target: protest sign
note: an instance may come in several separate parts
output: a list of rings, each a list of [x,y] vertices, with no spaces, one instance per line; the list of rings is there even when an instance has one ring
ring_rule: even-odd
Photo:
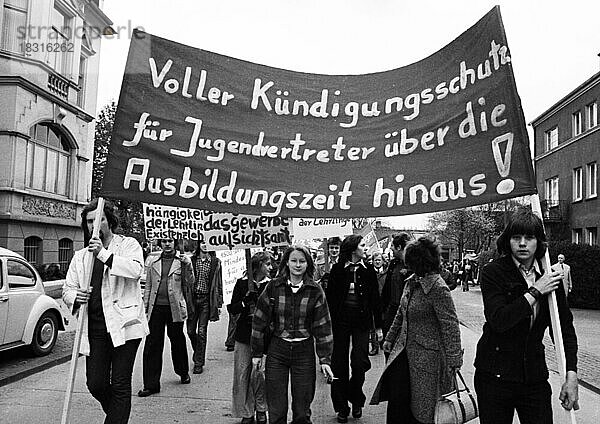
[[[361,235],[363,239],[361,239],[365,242],[366,250],[370,255],[376,252],[382,252],[375,232],[370,223],[366,223],[363,227],[358,233],[358,235]]]
[[[324,75],[301,73],[256,64],[183,45],[140,31],[134,32],[129,52],[101,191],[105,196],[225,212],[302,217],[357,217],[413,214],[466,207],[534,193],[536,189],[524,119],[512,72],[512,61],[498,7],[494,8],[473,26],[441,50],[416,63],[393,70],[363,75]]]
[[[352,219],[334,218],[294,218],[292,221],[293,235],[296,240],[303,240],[323,238],[333,237],[337,236],[342,237],[353,233],[352,223]]]
[[[233,290],[237,279],[241,278],[246,270],[245,250],[231,250],[229,251],[220,251],[216,252],[217,258],[221,259],[222,270],[223,292],[223,304],[226,305],[230,304]]]
[[[286,246],[290,244],[290,231],[289,218],[281,217],[251,216],[226,213],[219,213],[202,210],[167,206],[143,203],[144,226],[146,239],[151,240],[165,238],[196,240],[200,237],[207,245],[208,250],[218,250],[241,249],[253,247]]]

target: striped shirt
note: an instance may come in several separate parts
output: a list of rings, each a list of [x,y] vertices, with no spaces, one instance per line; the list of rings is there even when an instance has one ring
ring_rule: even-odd
[[[264,340],[263,335],[268,327],[272,328],[272,336],[287,339],[299,339],[313,336],[316,341],[316,352],[321,364],[330,364],[333,347],[333,338],[330,314],[323,290],[318,284],[312,281],[306,281],[295,294],[288,284],[286,278],[278,278],[270,283],[260,296],[258,300],[252,324],[251,345],[253,357],[260,357],[264,347]]]

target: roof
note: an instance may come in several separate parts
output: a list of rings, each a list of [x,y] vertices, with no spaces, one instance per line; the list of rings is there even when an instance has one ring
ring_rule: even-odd
[[[591,77],[569,93],[537,117],[530,122],[530,125],[535,126],[547,118],[555,112],[565,106],[569,103],[574,100],[583,92],[600,82],[600,71]]]
[[[25,258],[19,254],[15,252],[5,248],[0,247],[0,256],[11,256],[20,258],[24,260],[25,260]]]

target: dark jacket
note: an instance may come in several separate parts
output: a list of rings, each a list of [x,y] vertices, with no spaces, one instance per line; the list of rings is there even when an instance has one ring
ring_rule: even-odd
[[[223,303],[222,271],[221,262],[216,256],[210,255],[210,259],[209,284],[209,321],[218,321],[220,317],[220,309]],[[198,257],[194,254],[191,258],[195,278],[198,278],[197,261]],[[191,308],[188,304],[188,311],[191,316],[194,312],[193,301]]]
[[[233,315],[240,314],[240,316],[236,323],[236,329],[234,335],[234,339],[241,343],[250,344],[251,333],[252,329],[252,319],[254,311],[250,309],[250,300],[245,301],[243,306],[242,302],[247,296],[249,292],[248,279],[244,278],[245,279],[238,279],[234,287],[232,295],[231,302],[227,307],[229,313]],[[259,290],[256,282],[253,282],[253,289],[255,296],[253,299],[254,305],[252,309],[255,307],[258,298],[267,285],[267,282],[263,283]]]
[[[363,323],[363,329],[378,328],[382,328],[383,324],[381,304],[381,299],[379,293],[377,275],[372,265],[367,263],[363,266],[359,266],[357,270],[357,281],[355,285],[355,293],[359,299],[361,316],[359,321]],[[333,325],[334,326],[344,312],[343,306],[349,291],[351,278],[351,273],[345,268],[344,264],[336,263],[331,270],[329,281],[326,291],[326,295]]]
[[[482,335],[478,343],[476,356],[474,364],[478,372],[485,372],[507,381],[532,383],[548,380],[548,372],[544,352],[543,338],[546,328],[550,326],[550,314],[546,295],[539,300],[539,312],[530,330],[532,309],[524,295],[528,288],[527,283],[510,256],[504,256],[484,266],[481,272],[481,290],[483,298],[485,319]],[[573,318],[563,290],[555,290],[563,337],[567,370],[577,371],[577,340],[573,324]]]

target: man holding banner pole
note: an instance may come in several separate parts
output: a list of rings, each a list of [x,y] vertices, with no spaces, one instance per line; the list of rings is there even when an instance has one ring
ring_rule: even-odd
[[[545,361],[543,339],[545,331],[550,325],[551,313],[548,297],[555,293],[562,334],[551,334],[559,352],[563,340],[566,363],[566,375],[559,396],[563,408],[568,411],[579,409],[577,370],[577,339],[570,310],[563,290],[557,290],[563,277],[562,272],[545,269],[541,262],[546,253],[546,240],[542,220],[531,211],[524,210],[515,213],[497,242],[499,252],[502,256],[485,266],[481,273],[481,287],[486,321],[477,348],[475,363],[475,387],[478,399],[481,424],[511,424],[515,409],[522,424],[552,424],[553,418],[548,369]]]
[[[82,210],[82,226],[86,248],[80,250],[75,253],[69,267],[63,289],[63,300],[74,314],[82,304],[87,304],[87,313],[79,317],[83,322],[80,352],[86,355],[86,371],[87,385],[90,392],[100,403],[106,415],[104,423],[128,423],[131,407],[131,382],[136,353],[142,338],[149,333],[148,325],[144,311],[139,280],[143,269],[143,254],[141,246],[135,239],[112,233],[118,226],[118,219],[111,202],[106,202],[102,210],[98,210],[98,201],[94,200]],[[88,251],[93,253],[94,259],[90,289],[82,288],[86,277],[85,256]],[[99,237],[91,237],[95,216],[100,213],[103,215],[100,222]]]

